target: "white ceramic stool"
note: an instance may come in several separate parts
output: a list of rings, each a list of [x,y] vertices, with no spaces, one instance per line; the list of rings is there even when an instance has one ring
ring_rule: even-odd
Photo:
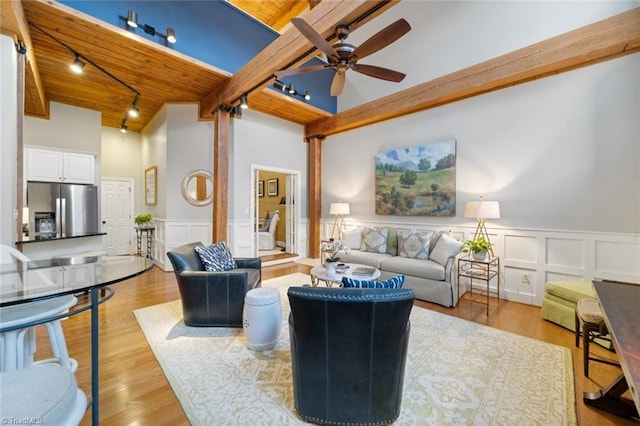
[[[78,425],[82,419],[87,409],[87,397],[78,387],[74,375],[69,369],[54,365],[39,365],[0,373],[0,393],[2,397],[2,403],[0,407],[0,417],[5,423],[17,420],[35,419],[38,424],[49,425]]]
[[[77,303],[77,299],[73,294],[50,299],[0,308],[0,329],[23,325],[62,314]],[[35,351],[35,326],[28,326],[0,333],[0,337],[2,345],[2,363],[0,371],[8,371],[27,367],[33,363],[33,355]],[[77,362],[69,357],[60,319],[43,323],[47,329],[54,358],[38,361],[39,364],[55,362],[75,373],[77,367]]]
[[[273,349],[276,345],[279,338],[282,325],[282,309],[279,290],[273,288],[257,288],[249,291],[245,294],[243,313],[243,327],[248,348],[257,351],[263,351]]]

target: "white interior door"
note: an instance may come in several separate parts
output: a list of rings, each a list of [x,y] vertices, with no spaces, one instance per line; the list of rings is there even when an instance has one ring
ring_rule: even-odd
[[[120,255],[126,255],[134,252],[132,247],[133,233],[132,206],[133,190],[132,192],[133,182],[129,179],[118,179],[106,178],[102,180],[101,201],[102,230],[107,234],[105,238],[105,248],[109,256]]]
[[[285,249],[286,253],[293,254],[297,253],[296,236],[296,232],[297,228],[296,223],[296,208],[294,195],[297,187],[297,175],[291,174],[286,176],[286,210]]]

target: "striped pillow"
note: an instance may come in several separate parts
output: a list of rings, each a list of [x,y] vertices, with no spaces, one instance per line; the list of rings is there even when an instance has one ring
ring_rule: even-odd
[[[207,246],[196,246],[195,249],[204,266],[206,271],[225,271],[237,268],[237,265],[231,253],[225,243],[225,242],[218,243]]]
[[[404,275],[394,277],[390,278],[385,281],[377,281],[359,280],[351,278],[346,276],[342,278],[343,287],[348,288],[402,288],[405,279]]]

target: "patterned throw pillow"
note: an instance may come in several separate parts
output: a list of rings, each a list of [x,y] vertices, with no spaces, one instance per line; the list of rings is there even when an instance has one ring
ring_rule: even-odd
[[[387,248],[387,241],[388,229],[384,228],[379,230],[371,228],[364,228],[362,232],[362,237],[360,251],[370,252],[384,254]]]
[[[195,249],[205,267],[205,270],[210,271],[225,271],[237,268],[237,265],[231,253],[225,243],[225,242],[218,243],[207,246],[196,246]]]
[[[398,255],[401,257],[427,260],[429,256],[430,241],[432,232],[428,231],[398,231]]]
[[[463,243],[451,237],[444,232],[438,240],[429,257],[429,259],[435,261],[445,267],[449,258],[455,256],[460,252],[463,247]]]
[[[377,281],[359,280],[351,278],[346,276],[342,278],[343,287],[348,288],[402,288],[405,279],[404,275],[394,277],[390,278],[385,281]]]

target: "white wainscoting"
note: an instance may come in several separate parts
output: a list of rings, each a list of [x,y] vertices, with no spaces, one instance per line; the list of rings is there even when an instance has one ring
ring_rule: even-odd
[[[640,283],[640,234],[606,233],[533,229],[512,229],[494,227],[493,224],[487,224],[491,241],[494,245],[494,252],[501,259],[501,271],[500,296],[508,300],[534,305],[541,306],[546,282],[584,278],[589,280],[596,279],[606,279]],[[347,221],[348,229],[364,226],[379,227],[386,226],[409,229],[424,229],[450,232],[453,237],[461,241],[472,238],[476,228],[472,226],[452,226],[432,225],[407,221],[391,223],[355,221]],[[333,223],[330,219],[322,222],[321,233],[323,239],[330,234]],[[495,279],[490,285],[495,291],[496,283]]]
[[[251,220],[237,220],[229,222],[230,229],[229,232],[229,240],[228,244],[234,256],[241,257],[249,257],[254,256],[253,251],[254,244],[252,240],[254,236]],[[298,231],[298,253],[301,258],[306,258],[308,254],[308,219],[302,217],[299,222]]]
[[[172,266],[165,252],[181,245],[193,242],[200,241],[205,244],[210,244],[212,236],[212,226],[211,222],[197,221],[185,221],[159,220],[154,218],[154,223],[156,228],[153,245],[153,257],[155,264],[166,271],[173,271]]]

